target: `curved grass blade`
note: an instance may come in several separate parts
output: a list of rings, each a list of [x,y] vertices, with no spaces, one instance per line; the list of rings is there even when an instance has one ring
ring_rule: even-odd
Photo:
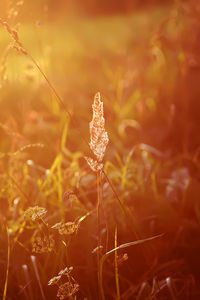
[[[112,253],[118,250],[132,246],[138,245],[148,241],[150,241],[160,237],[164,235],[162,234],[148,238],[144,239],[142,239],[138,240],[122,244],[107,252],[103,255],[100,261],[99,282],[99,286],[101,297],[102,300],[105,300],[105,297],[103,287],[103,265],[107,257]]]

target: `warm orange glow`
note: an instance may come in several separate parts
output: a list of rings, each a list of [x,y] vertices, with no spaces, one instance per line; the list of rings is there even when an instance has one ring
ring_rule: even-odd
[[[127,299],[145,300],[150,299],[200,299],[199,285],[200,217],[199,186],[200,161],[200,5],[198,0],[183,1],[93,0],[39,0],[35,1],[21,0],[2,0],[0,4],[0,271],[0,298],[16,300],[65,299]]]

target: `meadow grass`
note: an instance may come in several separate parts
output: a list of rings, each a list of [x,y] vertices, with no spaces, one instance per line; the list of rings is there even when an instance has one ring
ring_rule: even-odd
[[[183,19],[177,25],[174,21],[174,10],[170,8],[157,8],[127,16],[61,20],[54,23],[21,24],[19,31],[20,40],[34,61],[12,48],[3,64],[0,95],[0,197],[1,204],[0,219],[0,262],[1,266],[0,293],[4,299],[55,299],[56,293],[60,299],[184,299],[194,299],[199,296],[197,258],[199,247],[198,235],[199,231],[200,209],[198,198],[198,153],[171,153],[172,144],[165,145],[162,139],[172,129],[172,96],[180,70],[186,73],[184,45],[177,41],[175,49],[170,49],[174,36],[183,34]],[[103,99],[105,124],[110,140],[105,155],[104,170],[99,184],[99,177],[87,166],[84,156],[92,154],[85,141],[89,141],[89,123],[92,117],[91,105],[95,93],[100,90]],[[1,27],[1,41],[0,50],[2,55],[11,39],[8,33]],[[68,110],[67,114],[52,91],[51,83]],[[99,221],[97,214],[97,197],[99,204]],[[49,85],[40,71],[48,77]],[[166,40],[161,38],[165,32]],[[36,67],[35,60],[41,69]]]

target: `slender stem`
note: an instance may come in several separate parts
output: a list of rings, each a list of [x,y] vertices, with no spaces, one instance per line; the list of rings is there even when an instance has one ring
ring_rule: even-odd
[[[71,117],[72,119],[72,115],[71,114],[67,109],[62,99],[59,95],[54,87],[44,72],[34,58],[28,53],[28,56],[33,63],[37,68],[42,75],[45,79],[47,83],[53,92],[59,102],[61,106],[64,110],[70,119]]]
[[[27,194],[26,196],[26,194],[22,189],[20,186],[11,175],[7,173],[8,176],[16,186],[17,188],[28,202],[30,200],[28,196]]]
[[[130,223],[128,221],[129,220],[131,219],[129,214],[127,212],[125,207],[121,201],[116,191],[115,190],[115,189],[109,178],[103,169],[103,173],[105,177],[113,192],[113,193],[117,200],[127,220],[127,223],[129,226],[130,231],[132,232],[137,239],[139,239],[139,236],[137,232],[135,230],[133,225],[132,227],[132,223],[130,227]]]
[[[116,289],[117,295],[116,300],[120,300],[120,292],[119,279],[118,266],[117,251],[116,249],[115,252],[115,275]],[[117,243],[117,226],[115,229],[115,243],[114,247],[117,248],[118,244]]]
[[[103,264],[105,260],[107,257],[107,256],[108,255],[104,254],[101,259],[100,261],[99,276],[99,287],[101,300],[105,300],[105,298],[103,286]]]
[[[66,116],[70,118],[72,124],[78,132],[83,141],[85,142],[89,149],[90,149],[88,142],[86,140],[81,133],[80,129],[79,131],[77,124],[78,125],[74,118],[72,118],[72,115],[66,107],[65,103],[64,102],[58,93],[53,85],[44,72],[34,58],[27,52],[27,55],[33,63],[37,68],[42,75],[46,81],[50,88],[53,92],[55,96],[57,101],[63,109],[66,115]]]
[[[101,187],[101,192],[100,196],[101,200],[101,206],[102,216],[103,214],[102,218],[105,222],[106,230],[106,237],[105,252],[109,251],[108,250],[109,235],[108,222],[107,212],[105,207],[104,204],[103,199],[104,201],[103,196],[103,190],[102,175],[101,177],[100,185]]]
[[[4,300],[6,300],[7,289],[8,283],[9,266],[10,264],[10,238],[8,228],[6,228],[7,232],[7,241],[8,245],[7,248],[8,246],[7,251],[7,262],[6,277],[4,286],[3,299]]]
[[[34,270],[36,276],[36,280],[37,279],[41,294],[43,300],[46,300],[42,286],[42,284],[40,278],[38,269],[36,261],[36,257],[32,255],[31,254],[31,258]]]
[[[31,282],[30,276],[29,274],[28,267],[25,263],[23,266],[22,264],[22,267],[24,274],[26,282],[26,285],[25,285],[23,290],[26,298],[28,300],[33,300],[33,292],[30,284]]]
[[[98,283],[99,281],[99,274],[100,274],[99,272],[100,268],[99,270],[100,262],[100,246],[101,242],[100,231],[100,216],[101,218],[100,213],[100,174],[101,173],[97,172],[97,222],[98,230],[97,228],[98,232],[98,243],[97,247],[98,245],[97,256],[97,261],[98,277]]]
[[[15,30],[13,30],[7,22],[4,22],[0,17],[0,24],[5,28],[12,38],[14,42],[15,43],[20,47],[18,48],[13,46],[13,47],[24,55],[28,57],[36,67],[44,78],[50,88],[54,94],[56,98],[57,101],[63,109],[68,118],[70,118],[72,124],[79,133],[80,136],[84,142],[85,142],[89,149],[91,152],[91,150],[88,143],[84,137],[82,136],[81,132],[78,128],[78,124],[72,116],[71,114],[65,105],[64,101],[62,99],[58,93],[54,86],[48,78],[47,76],[40,66],[37,62],[27,50],[24,46],[19,39],[18,34]]]
[[[130,214],[130,210],[127,211],[125,207],[121,201],[111,182],[109,178],[105,172],[103,169],[103,173],[106,179],[112,190],[114,195],[118,201],[122,210],[127,221],[127,225],[129,228],[129,229],[138,241],[142,239],[138,232],[134,229],[135,225],[132,219]],[[140,245],[144,259],[147,265],[150,265],[150,261],[149,254],[150,256],[149,248],[145,248],[147,247],[144,245]]]

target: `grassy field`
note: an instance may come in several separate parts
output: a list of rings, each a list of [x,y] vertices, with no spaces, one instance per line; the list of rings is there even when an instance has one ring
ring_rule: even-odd
[[[13,45],[12,29],[13,23],[6,28],[4,23],[0,28],[0,56],[1,60],[0,77],[0,268],[0,295],[1,299],[24,300],[55,299],[56,295],[61,299],[137,299],[199,299],[200,204],[199,199],[199,123],[198,105],[199,49],[195,38],[199,33],[198,11],[194,13],[192,2],[185,8],[181,6],[159,7],[137,12],[127,16],[115,16],[92,18],[62,17],[53,22],[43,18],[34,23],[21,23],[18,31],[21,48],[16,37]],[[110,139],[105,153],[103,172],[94,173],[83,157],[92,155],[88,144],[90,140],[89,123],[92,119],[92,106],[94,95],[100,92],[104,107],[105,127]],[[52,277],[55,285],[47,284]],[[22,54],[24,47],[28,53]]]

